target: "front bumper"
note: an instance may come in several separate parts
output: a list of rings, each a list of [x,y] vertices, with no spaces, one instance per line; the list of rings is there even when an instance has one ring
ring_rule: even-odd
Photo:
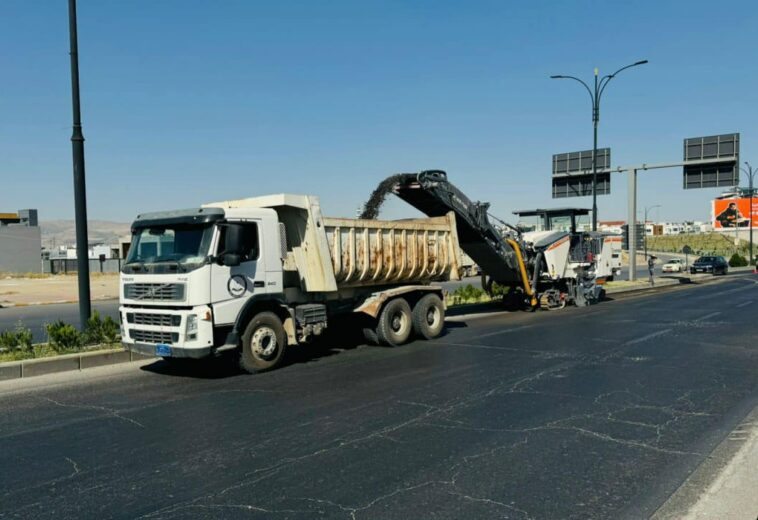
[[[126,350],[147,356],[157,356],[177,358],[187,358],[198,359],[210,356],[212,353],[212,347],[190,348],[186,348],[169,345],[170,351],[158,353],[157,348],[155,344],[121,342],[123,346]]]
[[[120,314],[122,343],[125,349],[145,355],[155,356],[189,358],[201,358],[211,355],[214,350],[214,343],[212,314],[209,306],[200,306],[188,309],[121,306],[119,310]],[[196,325],[191,330],[188,326],[188,320],[192,316]]]

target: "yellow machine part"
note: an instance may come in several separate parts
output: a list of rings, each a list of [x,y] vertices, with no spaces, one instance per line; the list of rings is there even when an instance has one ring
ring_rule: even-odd
[[[538,303],[534,290],[531,286],[519,244],[514,239],[506,239],[507,243],[512,247],[516,255],[524,289],[526,293],[530,298],[530,303],[532,307],[536,307]]]

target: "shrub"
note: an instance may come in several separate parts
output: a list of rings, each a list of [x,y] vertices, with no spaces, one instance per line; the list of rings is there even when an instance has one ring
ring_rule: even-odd
[[[116,343],[119,332],[119,326],[109,315],[102,319],[96,310],[88,320],[85,328],[84,337],[84,343],[88,345],[100,344],[105,343],[109,344]]]
[[[12,352],[17,349],[19,345],[17,336],[15,332],[10,330],[0,333],[0,348],[2,348],[9,352]]]
[[[740,267],[747,266],[748,262],[746,258],[738,254],[739,253],[734,253],[729,260],[729,267]]]
[[[496,283],[492,284],[491,292],[493,297],[504,296],[510,292],[511,288],[507,286],[502,286]]]
[[[454,304],[466,303],[480,300],[485,294],[484,290],[473,286],[470,283],[465,286],[459,286],[452,294]]]
[[[18,343],[18,347],[24,351],[31,352],[33,347],[33,333],[29,328],[23,327],[19,325],[16,330],[16,335]]]
[[[69,324],[65,324],[62,320],[58,320],[45,326],[48,336],[49,345],[57,352],[61,352],[69,350],[75,350],[80,348],[84,341],[84,337],[76,328]]]
[[[4,348],[8,352],[18,351],[31,352],[32,346],[33,335],[30,329],[24,327],[19,323],[14,331],[9,330],[0,333],[0,348]]]
[[[111,344],[117,343],[119,338],[120,328],[117,322],[110,317],[111,316],[106,316],[102,323],[102,329],[103,337],[106,343]]]

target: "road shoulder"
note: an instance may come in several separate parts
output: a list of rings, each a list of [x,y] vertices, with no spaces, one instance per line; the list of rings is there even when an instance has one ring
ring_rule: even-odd
[[[745,418],[659,509],[652,517],[655,520],[677,520],[681,519],[694,520],[718,519],[723,520],[755,520],[758,516],[758,470],[758,405]]]

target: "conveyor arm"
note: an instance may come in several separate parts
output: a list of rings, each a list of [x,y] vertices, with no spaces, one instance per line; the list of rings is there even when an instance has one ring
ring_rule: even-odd
[[[442,216],[453,210],[456,216],[457,231],[461,247],[495,283],[508,286],[520,285],[526,279],[525,290],[531,291],[528,281],[521,272],[525,267],[516,241],[510,241],[502,237],[489,220],[487,212],[489,203],[473,202],[456,187],[448,181],[446,173],[440,170],[430,170],[415,174],[401,174],[393,190],[397,196],[430,217]]]

